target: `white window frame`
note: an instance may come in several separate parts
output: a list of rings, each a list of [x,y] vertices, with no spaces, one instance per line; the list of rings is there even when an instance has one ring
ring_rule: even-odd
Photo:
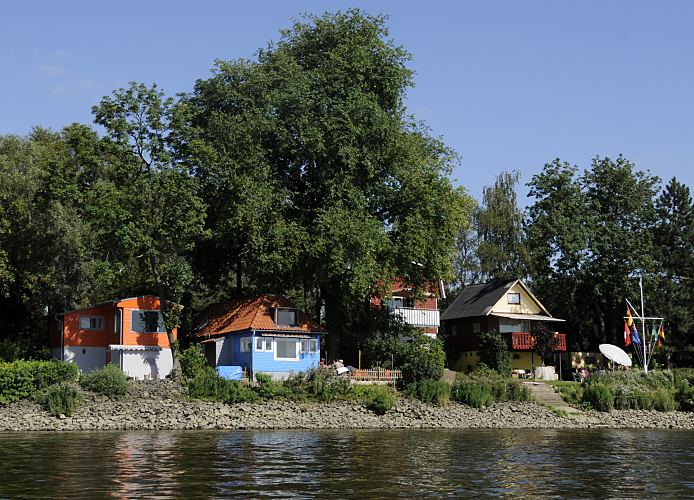
[[[316,354],[318,351],[318,341],[314,337],[310,339],[301,339],[300,346],[300,354]]]
[[[300,352],[301,344],[300,339],[296,338],[286,338],[276,337],[273,343],[273,354],[274,360],[283,361],[300,361]],[[278,347],[280,342],[287,342],[292,340],[295,344],[295,357],[278,357]]]
[[[273,352],[273,337],[256,337],[255,352]],[[258,347],[260,343],[260,347]]]
[[[519,305],[521,302],[521,296],[520,292],[508,292],[507,295],[507,302],[508,304]],[[517,296],[517,300],[515,299]],[[512,299],[513,296],[513,301]]]
[[[241,337],[240,340],[240,352],[251,352],[253,345],[253,341],[252,337],[248,336],[249,337]]]
[[[104,316],[79,316],[79,330],[87,330],[104,331]],[[92,320],[98,320],[98,326],[92,327],[91,324]],[[83,319],[89,321],[89,326],[83,328]]]
[[[299,325],[299,314],[297,308],[277,307],[274,310],[274,321],[276,325],[281,326],[295,326]],[[278,323],[278,316],[280,311],[285,311],[292,312],[294,316],[294,323],[289,324],[287,323]]]

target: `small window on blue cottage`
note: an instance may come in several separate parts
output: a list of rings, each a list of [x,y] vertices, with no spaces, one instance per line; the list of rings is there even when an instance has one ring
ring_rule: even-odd
[[[297,309],[285,308],[275,308],[275,324],[280,325],[290,326],[294,326],[298,325],[298,313]]]

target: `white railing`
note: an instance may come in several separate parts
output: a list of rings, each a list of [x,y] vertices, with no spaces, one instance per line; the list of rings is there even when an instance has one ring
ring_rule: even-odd
[[[400,317],[407,324],[419,327],[440,327],[440,314],[438,310],[434,309],[425,309],[407,308],[403,307],[401,308],[392,308],[390,309],[393,314]]]

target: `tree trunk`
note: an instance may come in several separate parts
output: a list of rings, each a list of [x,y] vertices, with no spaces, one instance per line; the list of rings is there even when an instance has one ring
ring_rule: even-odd
[[[150,258],[150,262],[153,274],[158,291],[161,311],[165,318],[166,318],[170,308],[168,297],[166,290],[162,282],[160,273],[158,267],[158,258],[153,254]],[[178,351],[178,345],[173,334],[173,330],[168,321],[165,321],[165,325],[167,336],[169,342],[172,355],[172,365],[171,378],[174,380],[179,380],[181,372]]]
[[[340,350],[340,341],[344,328],[344,319],[339,306],[339,300],[333,292],[331,287],[329,285],[320,287],[320,294],[324,301],[325,305],[325,309],[326,327],[328,331],[327,340],[327,353],[330,357],[329,361],[335,360],[339,359],[341,355]]]
[[[242,298],[242,260],[239,255],[236,262],[236,294],[237,298]]]

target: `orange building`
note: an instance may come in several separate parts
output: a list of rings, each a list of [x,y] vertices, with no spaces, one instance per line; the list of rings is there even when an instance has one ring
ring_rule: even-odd
[[[394,315],[398,316],[407,324],[418,327],[422,332],[433,338],[437,336],[440,323],[440,316],[438,306],[438,299],[444,291],[443,284],[439,282],[435,285],[427,285],[424,290],[415,295],[413,288],[406,283],[401,278],[397,278],[391,285],[390,297],[386,298],[374,297],[370,300],[373,306],[384,306]]]
[[[154,378],[163,378],[170,374],[172,367],[172,356],[160,309],[160,301],[158,297],[151,295],[118,300],[79,310],[57,314],[51,322],[51,350],[53,358],[77,364],[80,370],[84,372],[103,367],[107,363],[117,364],[128,376],[139,379]]]

